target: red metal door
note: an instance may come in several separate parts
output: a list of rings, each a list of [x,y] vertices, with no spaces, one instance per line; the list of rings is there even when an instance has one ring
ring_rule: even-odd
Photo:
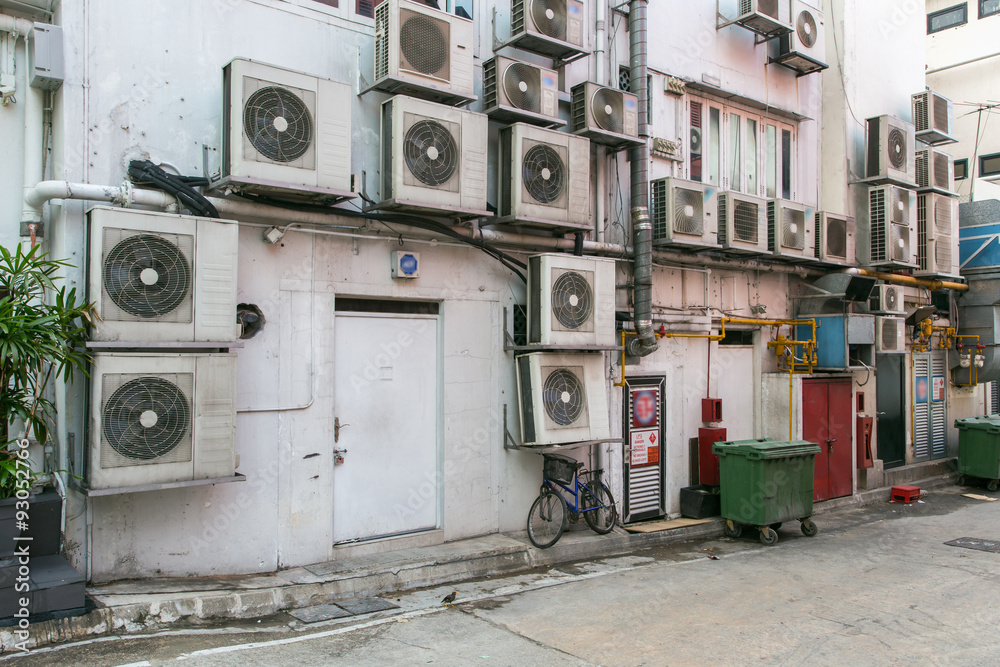
[[[814,502],[851,495],[853,482],[852,457],[852,388],[849,380],[839,379],[823,380],[811,379],[803,381],[802,393],[803,413],[803,439],[820,445],[820,452],[815,458]]]
[[[825,380],[804,380],[802,386],[802,399],[803,439],[820,445],[820,451],[815,458],[814,501],[826,500],[831,497],[830,493],[829,470],[829,448],[825,445],[828,437],[828,425],[827,421],[829,398],[829,386]]]

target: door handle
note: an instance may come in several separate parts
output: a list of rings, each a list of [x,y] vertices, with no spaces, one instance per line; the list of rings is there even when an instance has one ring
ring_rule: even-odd
[[[340,429],[350,426],[349,424],[341,424],[339,421],[339,417],[335,417],[334,430],[334,439],[335,443],[339,442]]]

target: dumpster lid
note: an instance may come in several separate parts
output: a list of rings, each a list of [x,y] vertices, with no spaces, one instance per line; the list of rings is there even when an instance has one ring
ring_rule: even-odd
[[[768,439],[755,440],[732,441],[715,443],[713,447],[713,453],[721,455],[741,455],[750,458],[783,458],[816,454],[821,451],[817,444],[802,440],[792,441],[775,441]]]
[[[955,428],[966,430],[981,430],[993,433],[1000,433],[1000,415],[989,415],[973,418],[955,419]]]

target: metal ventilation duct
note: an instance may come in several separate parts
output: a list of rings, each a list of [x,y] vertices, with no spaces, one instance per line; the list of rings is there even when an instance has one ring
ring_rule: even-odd
[[[854,301],[867,301],[876,282],[876,278],[839,273],[831,273],[820,278],[810,285],[806,293],[799,301],[798,316],[803,317],[814,315],[841,314],[846,313],[846,303]]]

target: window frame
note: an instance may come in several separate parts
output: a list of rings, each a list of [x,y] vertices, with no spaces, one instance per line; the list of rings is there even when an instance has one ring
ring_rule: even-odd
[[[780,198],[798,202],[797,188],[799,179],[798,146],[797,142],[798,126],[794,121],[764,115],[761,111],[736,104],[724,103],[709,97],[689,94],[685,104],[686,136],[691,137],[691,105],[698,102],[701,106],[701,178],[694,178],[690,143],[686,152],[684,164],[684,177],[727,191],[740,192],[763,199]],[[766,133],[769,126],[774,128],[775,136],[774,154],[775,180],[774,197],[768,193],[767,170],[769,153]],[[717,157],[713,151],[711,132],[711,112],[717,108],[721,118]],[[782,170],[787,159],[790,177],[788,197],[782,196]],[[710,177],[716,157],[719,162],[719,183],[713,183]],[[788,132],[790,136],[790,147],[786,154],[782,146],[782,132]],[[733,121],[739,124],[737,148],[733,144]],[[738,152],[740,161],[738,173],[734,174],[734,162]],[[752,140],[749,129],[751,122],[754,126]],[[748,179],[750,168],[754,171],[753,179]],[[739,182],[734,182],[734,176],[738,176]],[[754,154],[750,160],[751,147]]]
[[[969,174],[968,170],[969,160],[968,158],[963,158],[961,159],[955,159],[953,164],[954,168],[955,180],[964,180],[969,178]],[[958,176],[958,171],[959,165],[962,165],[964,172],[962,176]]]
[[[993,12],[985,13],[984,7],[989,0],[978,0],[978,18],[981,19],[986,18],[991,16],[1000,15],[1000,4]]]
[[[1000,153],[993,153],[991,154],[979,156],[978,165],[978,178],[983,178],[1000,175],[1000,167],[992,171],[988,171],[984,168],[986,160],[1000,160]]]
[[[968,24],[968,3],[964,2],[947,8],[933,12],[927,15],[927,34],[931,34]],[[955,11],[961,9],[963,13],[961,22],[954,23],[932,30],[932,22],[934,19]]]

